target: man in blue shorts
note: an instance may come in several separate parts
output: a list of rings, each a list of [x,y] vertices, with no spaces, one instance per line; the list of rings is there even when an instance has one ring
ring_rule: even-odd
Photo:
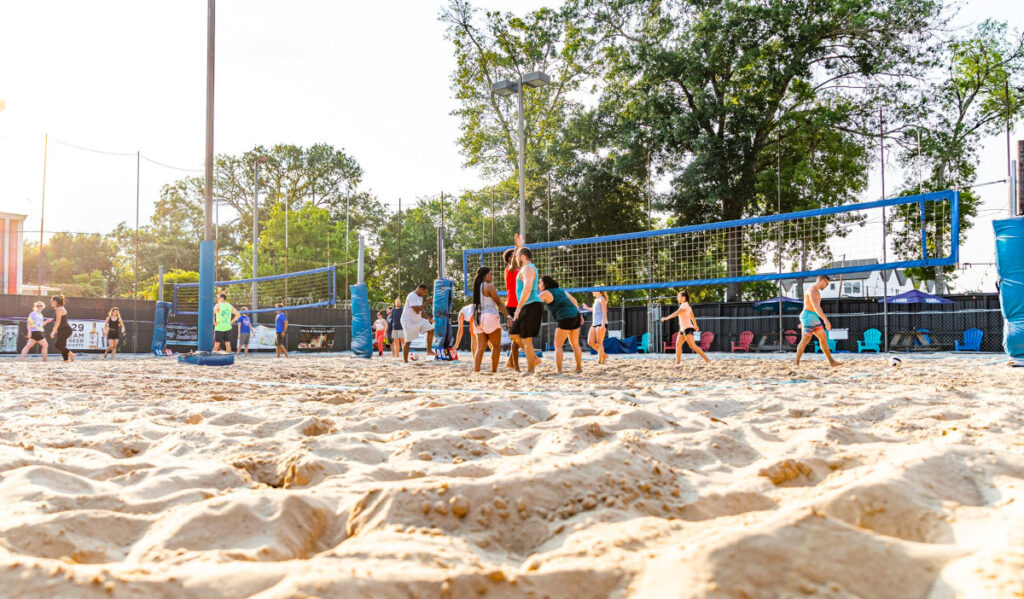
[[[804,308],[800,316],[803,336],[797,348],[796,365],[799,365],[804,350],[813,337],[817,337],[821,348],[832,367],[838,366],[838,362],[833,359],[828,345],[826,331],[832,328],[830,321],[824,314],[820,304],[820,291],[829,285],[830,279],[825,275],[819,275],[815,283],[804,295]]]
[[[244,348],[244,354],[248,357],[248,349],[250,341],[251,331],[251,320],[244,312],[249,309],[243,305],[241,316],[237,319],[238,329],[238,337],[236,351],[236,356],[240,354]]]
[[[275,325],[276,341],[275,339],[276,351],[276,357],[279,357],[283,354],[285,358],[289,358],[286,346],[286,331],[288,327],[288,320],[282,309],[283,304],[279,303],[275,305],[278,309],[276,312]]]

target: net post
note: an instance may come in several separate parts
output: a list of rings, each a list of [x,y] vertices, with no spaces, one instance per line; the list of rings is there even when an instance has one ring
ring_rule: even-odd
[[[470,296],[469,280],[468,265],[468,252],[463,252],[463,262],[464,284],[464,292],[467,297]],[[482,259],[482,252],[481,257]]]
[[[360,234],[358,238],[358,242],[357,284],[360,284],[364,282],[364,267],[365,241],[363,235]]]
[[[203,351],[211,351],[213,344],[212,334],[213,326],[213,311],[212,302],[215,291],[214,286],[214,264],[215,244],[214,240],[205,240],[200,243],[200,279],[198,305],[198,350]]]
[[[163,266],[158,266],[158,301],[163,302],[164,300],[164,271]]]
[[[951,200],[951,252],[950,256],[953,264],[959,264],[959,259],[960,227],[959,223],[960,215],[960,192],[957,190],[953,192]]]

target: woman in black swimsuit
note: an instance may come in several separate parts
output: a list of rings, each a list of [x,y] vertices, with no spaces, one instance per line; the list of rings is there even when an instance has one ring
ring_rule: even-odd
[[[104,332],[108,341],[108,345],[104,353],[104,360],[109,353],[112,359],[116,354],[120,336],[126,330],[120,315],[118,307],[114,306],[110,311],[104,326]]]
[[[64,361],[74,361],[75,355],[73,352],[69,351],[66,344],[68,339],[72,334],[72,330],[67,318],[67,311],[65,307],[65,297],[62,295],[56,295],[51,298],[51,305],[55,312],[55,322],[53,330],[50,336],[55,339],[54,347],[61,353]]]

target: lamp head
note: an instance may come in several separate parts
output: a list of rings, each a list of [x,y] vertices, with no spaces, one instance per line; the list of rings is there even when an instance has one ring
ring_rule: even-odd
[[[491,93],[499,96],[506,97],[510,96],[518,92],[517,83],[507,79],[496,82],[491,85]]]
[[[523,85],[533,88],[539,88],[548,85],[550,82],[550,77],[545,73],[538,71],[534,71],[523,76],[522,81]]]

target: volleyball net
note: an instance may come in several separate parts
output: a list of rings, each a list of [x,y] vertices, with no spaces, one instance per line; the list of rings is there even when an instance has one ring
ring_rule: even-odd
[[[215,294],[226,293],[228,302],[237,307],[247,306],[247,313],[271,312],[280,309],[289,310],[330,306],[336,304],[336,266],[330,266],[279,275],[215,282]],[[172,313],[181,315],[198,314],[199,306],[199,283],[174,283]],[[278,308],[276,304],[282,304],[284,308]]]
[[[854,272],[953,265],[958,262],[959,238],[959,192],[943,191],[848,205],[714,223],[589,238],[528,244],[539,272],[553,276],[569,292],[624,291],[792,279],[820,275],[836,276]],[[487,266],[496,272],[504,270],[503,252],[513,246],[463,250],[463,266],[467,297],[478,266]]]

